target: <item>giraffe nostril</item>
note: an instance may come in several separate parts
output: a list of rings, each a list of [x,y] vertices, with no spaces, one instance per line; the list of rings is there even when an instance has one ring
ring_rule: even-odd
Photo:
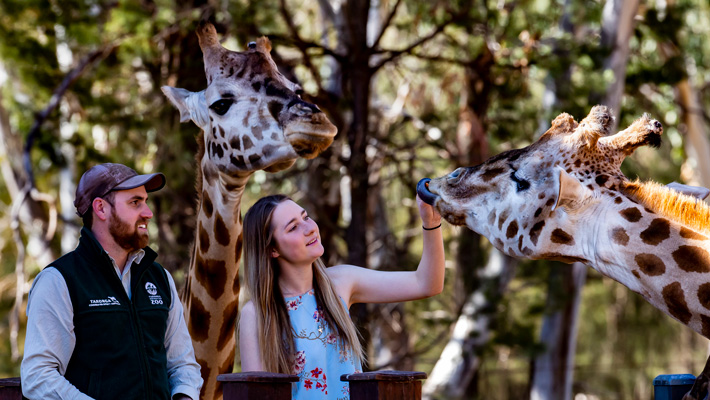
[[[662,125],[659,121],[655,120],[653,121],[653,125],[656,129],[660,129],[662,126]]]

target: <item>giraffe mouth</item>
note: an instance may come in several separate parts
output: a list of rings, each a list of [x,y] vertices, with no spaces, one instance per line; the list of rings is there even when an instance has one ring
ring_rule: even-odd
[[[309,159],[315,158],[317,156],[331,145],[337,132],[337,128],[331,125],[333,129],[326,127],[316,126],[304,124],[298,124],[298,126],[289,127],[285,133],[287,139],[291,146],[298,156]]]
[[[418,183],[416,189],[417,193],[422,201],[434,207],[436,200],[440,197],[433,193],[429,189],[429,182],[432,180],[429,178],[422,178]]]

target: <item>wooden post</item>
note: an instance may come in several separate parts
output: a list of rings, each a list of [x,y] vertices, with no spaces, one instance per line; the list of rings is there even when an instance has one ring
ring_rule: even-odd
[[[262,400],[291,400],[292,392],[292,383],[298,381],[298,376],[294,375],[265,372],[241,372],[243,373],[222,374],[217,376],[217,381],[222,382],[223,386],[223,400],[253,399]]]
[[[341,376],[341,381],[345,381],[349,382],[351,400],[421,400],[422,388],[422,380],[427,378],[426,373],[414,371],[374,371],[370,372],[353,374],[345,374]]]
[[[21,400],[26,399],[22,396],[21,387],[21,381],[19,377],[13,377],[11,378],[0,379],[0,400]]]

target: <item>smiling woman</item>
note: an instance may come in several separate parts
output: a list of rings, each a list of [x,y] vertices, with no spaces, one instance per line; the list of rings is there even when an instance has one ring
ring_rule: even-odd
[[[443,289],[444,271],[444,252],[440,226],[440,215],[431,207],[417,198],[424,231],[423,236],[424,250],[417,271],[397,272],[374,271],[350,265],[340,265],[327,268],[320,258],[324,252],[318,227],[305,210],[286,196],[276,195],[262,198],[249,209],[244,218],[245,258],[245,278],[252,300],[242,309],[239,330],[242,371],[264,371],[295,374],[300,377],[293,394],[294,399],[336,399],[349,398],[348,384],[339,382],[337,376],[362,371],[361,362],[364,358],[356,329],[349,317],[348,310],[353,303],[395,302],[419,299],[436,295]],[[335,377],[336,381],[328,386],[327,376]]]

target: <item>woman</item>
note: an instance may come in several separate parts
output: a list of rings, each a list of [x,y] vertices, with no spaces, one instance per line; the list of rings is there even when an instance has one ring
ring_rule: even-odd
[[[245,258],[244,264],[246,283],[252,300],[243,307],[240,318],[239,335],[242,371],[265,371],[296,374],[301,378],[294,388],[293,399],[349,399],[348,383],[340,381],[340,374],[360,372],[363,353],[355,327],[349,317],[348,310],[353,303],[375,303],[398,302],[429,297],[439,293],[443,290],[445,260],[441,228],[441,217],[433,208],[417,198],[423,229],[423,253],[417,271],[386,272],[367,269],[351,265],[339,265],[327,268],[320,258],[324,252],[317,224],[308,215],[305,210],[286,196],[276,195],[261,198],[246,213],[244,222]]]

